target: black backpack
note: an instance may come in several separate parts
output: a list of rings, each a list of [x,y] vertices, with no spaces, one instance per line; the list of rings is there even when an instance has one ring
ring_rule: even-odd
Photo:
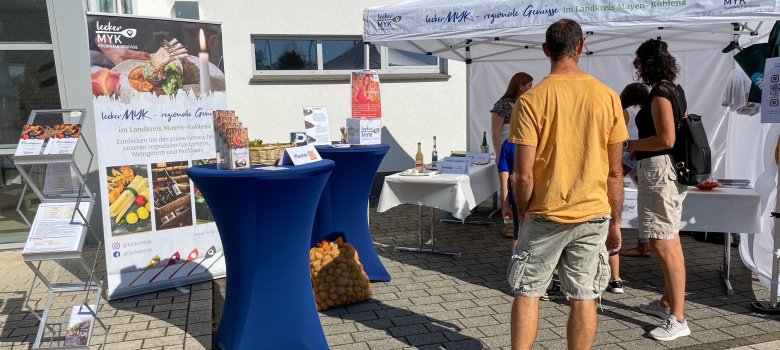
[[[695,186],[709,179],[712,173],[711,166],[711,152],[703,123],[702,124],[701,116],[680,111],[680,97],[676,88],[673,84],[667,83],[672,92],[673,99],[673,108],[677,110],[675,114],[676,133],[675,143],[673,147],[672,154],[673,165],[677,176],[677,182],[684,185]]]

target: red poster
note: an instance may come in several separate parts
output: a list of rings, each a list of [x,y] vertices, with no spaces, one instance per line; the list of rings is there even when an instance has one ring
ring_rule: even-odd
[[[357,71],[351,73],[351,91],[352,113],[352,118],[361,119],[366,119],[381,118],[381,109],[380,84],[378,74],[374,71]]]

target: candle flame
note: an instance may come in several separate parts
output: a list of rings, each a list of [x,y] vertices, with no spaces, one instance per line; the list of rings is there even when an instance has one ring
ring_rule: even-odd
[[[206,50],[206,44],[204,32],[202,28],[199,31],[199,38],[201,52]]]

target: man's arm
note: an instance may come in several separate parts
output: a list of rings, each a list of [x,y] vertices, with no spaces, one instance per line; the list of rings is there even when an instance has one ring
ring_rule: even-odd
[[[611,221],[610,219],[607,241],[608,245],[612,244],[614,246],[607,249],[619,249],[622,242],[622,238],[620,229],[624,195],[623,188],[622,157],[622,143],[608,144],[608,152],[609,170],[607,182],[607,190],[608,199],[611,209]]]
[[[516,207],[517,205],[519,220],[522,222],[529,207],[532,194],[534,181],[533,174],[533,165],[536,155],[536,147],[518,144],[516,150],[514,166],[513,185]]]

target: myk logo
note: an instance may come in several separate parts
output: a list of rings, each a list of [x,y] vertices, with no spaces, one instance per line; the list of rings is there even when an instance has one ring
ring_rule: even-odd
[[[739,5],[746,4],[746,0],[724,0],[723,3],[724,6],[731,5]]]
[[[114,26],[109,22],[106,24],[102,24],[98,21],[96,24],[96,39],[98,43],[107,44],[122,44],[122,37],[130,38],[134,38],[137,34],[137,30],[133,28],[128,28],[123,30],[121,26]]]
[[[469,21],[474,21],[472,11],[465,10],[463,11],[453,11],[449,12],[446,16],[430,15],[426,15],[425,19],[426,23],[434,23],[453,22],[457,23]]]
[[[385,13],[377,15],[377,23],[380,28],[384,29],[393,28],[393,23],[397,23],[401,21],[402,17],[400,16],[393,16],[389,14]]]

